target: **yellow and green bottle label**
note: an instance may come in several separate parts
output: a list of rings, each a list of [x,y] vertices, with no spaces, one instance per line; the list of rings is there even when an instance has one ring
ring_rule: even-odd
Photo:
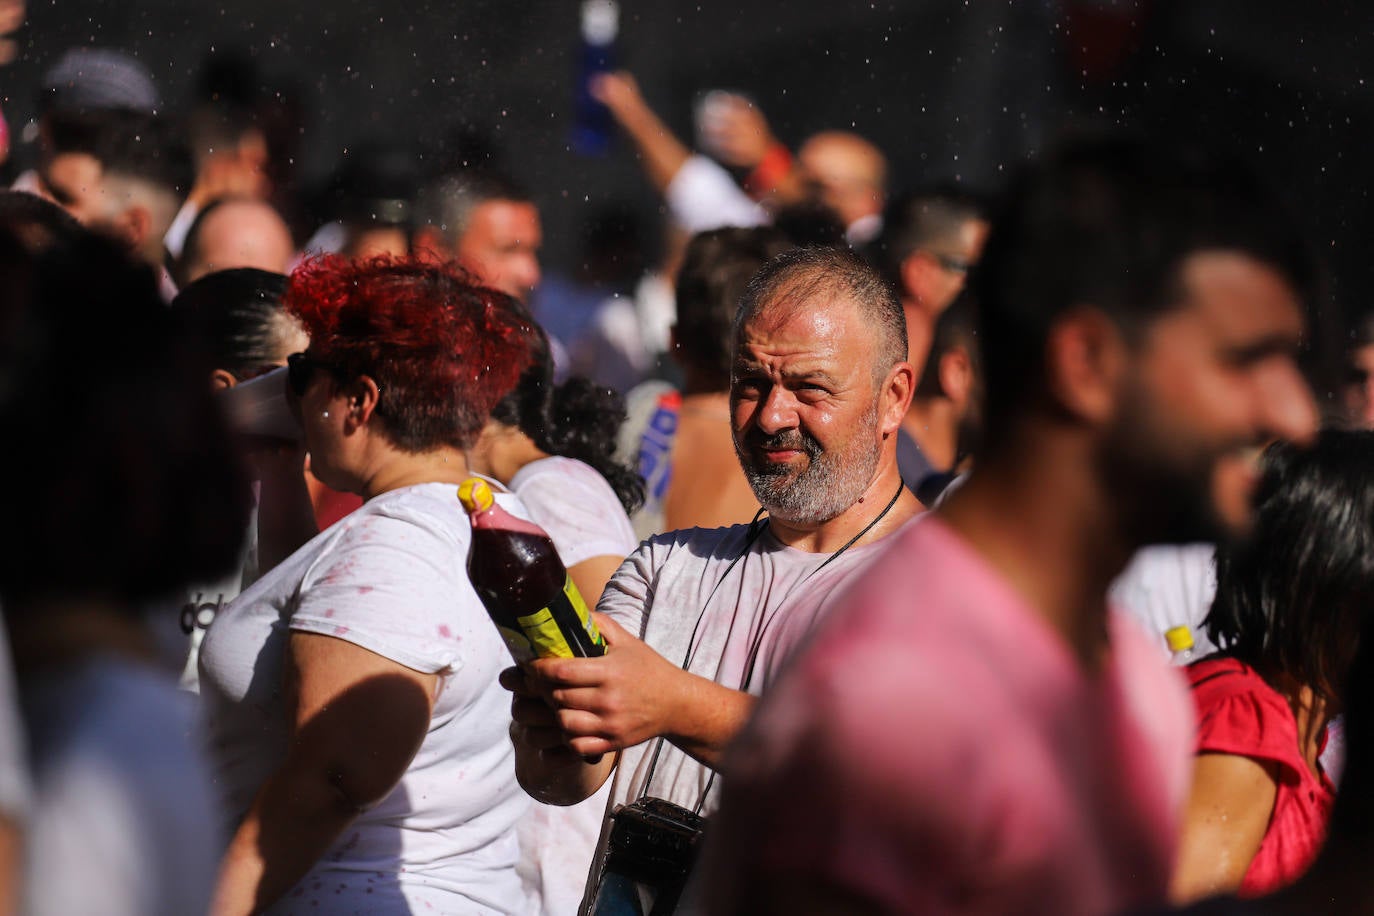
[[[498,627],[514,658],[522,662],[533,658],[594,656],[604,654],[605,642],[592,620],[586,604],[569,576],[551,604],[531,614],[516,618],[519,630],[504,626]]]

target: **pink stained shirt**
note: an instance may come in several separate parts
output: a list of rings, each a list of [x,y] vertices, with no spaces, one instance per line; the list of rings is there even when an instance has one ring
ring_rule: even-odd
[[[758,889],[820,877],[888,912],[932,914],[1040,914],[1094,916],[1164,899],[1191,772],[1193,708],[1180,674],[1166,667],[1150,639],[1119,613],[1109,621],[1112,655],[1098,676],[1085,675],[1064,644],[992,568],[936,516],[904,530],[838,605],[809,647],[766,699],[724,766],[725,792],[705,864],[708,913],[752,913],[766,905]]]

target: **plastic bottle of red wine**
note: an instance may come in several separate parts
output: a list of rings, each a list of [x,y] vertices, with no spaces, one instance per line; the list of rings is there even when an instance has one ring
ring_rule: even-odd
[[[517,663],[537,657],[583,657],[604,655],[605,642],[592,620],[587,607],[545,531],[533,523],[515,517],[496,504],[488,483],[474,476],[461,484],[457,495],[471,519],[472,537],[467,564],[469,577],[481,601],[500,630]]]

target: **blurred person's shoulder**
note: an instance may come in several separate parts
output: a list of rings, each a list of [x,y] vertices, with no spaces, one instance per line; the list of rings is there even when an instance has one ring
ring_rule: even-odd
[[[61,678],[40,679],[25,690],[25,710],[31,733],[37,792],[31,827],[29,877],[33,888],[41,888],[47,912],[192,912],[205,908],[213,882],[219,848],[218,815],[213,787],[195,734],[193,700],[166,673],[112,658],[98,658]],[[71,882],[73,873],[84,876],[81,882]],[[48,909],[61,899],[66,907]]]

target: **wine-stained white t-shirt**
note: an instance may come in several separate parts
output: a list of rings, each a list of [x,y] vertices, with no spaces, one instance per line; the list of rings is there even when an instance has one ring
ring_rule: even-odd
[[[724,686],[760,696],[811,633],[835,593],[849,584],[883,549],[889,538],[845,551],[834,558],[784,545],[763,523],[671,532],[645,540],[612,578],[597,607],[674,664]],[[609,781],[612,787],[598,849],[598,862],[609,840],[610,816],[617,807],[647,795],[706,813],[713,812],[719,793],[710,769],[665,740],[654,739],[622,751]],[[582,907],[591,907],[592,877]]]
[[[429,731],[401,782],[382,802],[359,815],[311,871],[269,912],[276,913],[524,913],[524,898],[515,868],[518,851],[514,826],[531,803],[515,781],[508,694],[496,680],[511,658],[466,575],[471,526],[451,484],[430,483],[384,493],[320,534],[249,588],[216,617],[201,647],[200,677],[212,755],[232,816],[242,818],[265,779],[282,762],[289,730],[281,695],[284,653],[290,631],[322,634],[348,641],[417,671],[441,675]],[[499,493],[496,501],[513,514],[528,517],[514,495]],[[365,753],[369,735],[359,734],[359,753]]]

